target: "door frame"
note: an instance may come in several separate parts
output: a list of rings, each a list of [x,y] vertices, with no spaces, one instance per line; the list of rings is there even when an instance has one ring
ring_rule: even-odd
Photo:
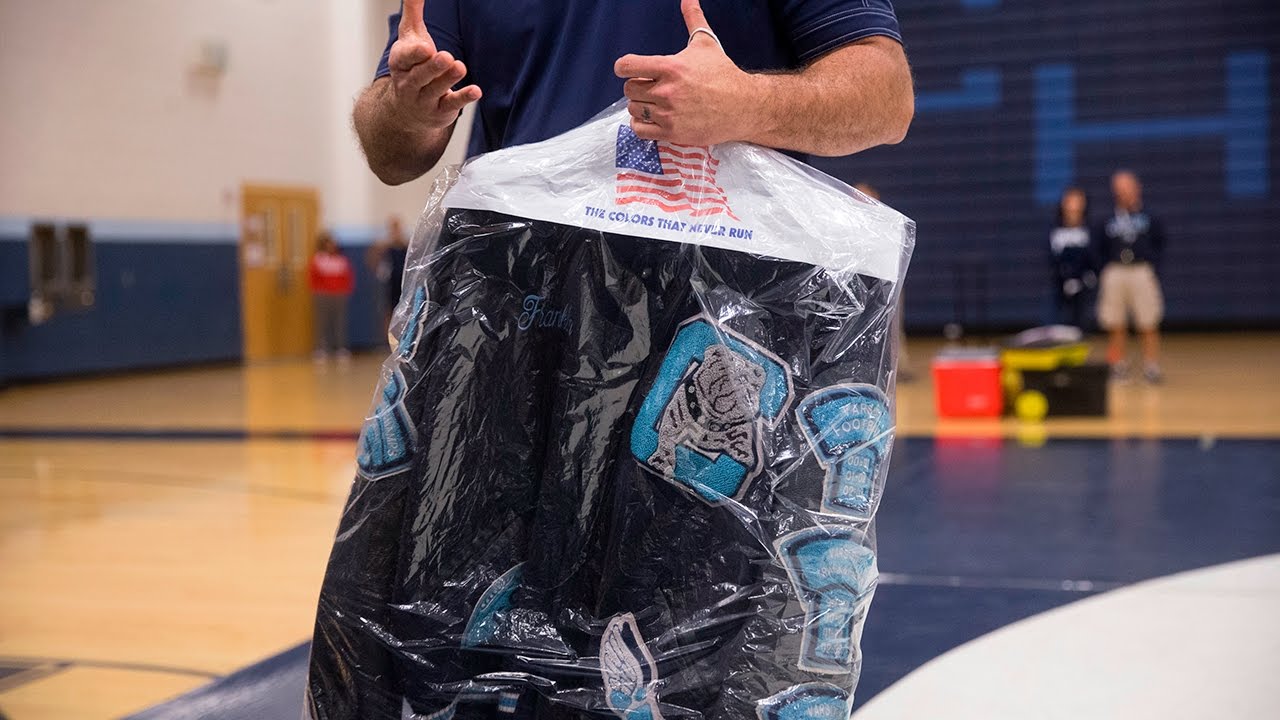
[[[245,361],[258,361],[279,357],[270,339],[270,301],[255,294],[255,283],[251,281],[250,265],[259,266],[258,262],[251,263],[249,208],[251,201],[275,201],[282,204],[300,200],[311,203],[316,210],[311,222],[312,236],[307,239],[308,245],[302,275],[305,283],[306,269],[309,265],[315,237],[321,229],[321,215],[320,194],[318,188],[310,186],[257,182],[242,182],[240,190],[239,214],[240,218],[240,233],[238,245],[238,267],[240,278],[240,292],[242,351]],[[283,212],[278,220],[280,233],[275,241],[284,247],[285,220]],[[307,312],[304,321],[313,333],[311,312]]]

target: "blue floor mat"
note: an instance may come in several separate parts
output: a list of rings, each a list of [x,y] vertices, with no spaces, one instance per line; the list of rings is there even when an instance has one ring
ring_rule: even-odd
[[[174,700],[129,717],[124,720],[300,720],[302,709],[302,702],[310,644],[305,643],[244,669]]]

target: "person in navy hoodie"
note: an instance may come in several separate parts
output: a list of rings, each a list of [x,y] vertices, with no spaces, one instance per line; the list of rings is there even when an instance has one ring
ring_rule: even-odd
[[[1086,326],[1091,298],[1098,282],[1087,215],[1088,207],[1086,194],[1078,186],[1065,189],[1061,197],[1054,226],[1049,235],[1049,251],[1052,284],[1055,304],[1055,322],[1074,326],[1083,330]]]

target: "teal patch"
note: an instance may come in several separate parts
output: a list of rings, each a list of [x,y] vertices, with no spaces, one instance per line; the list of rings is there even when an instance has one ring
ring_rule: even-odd
[[[796,413],[801,429],[820,464],[827,472],[821,509],[825,512],[840,514],[868,522],[874,512],[891,451],[894,425],[890,410],[884,394],[875,386],[863,384],[848,384],[834,386],[820,390],[803,399],[798,405]]]
[[[502,620],[502,615],[512,609],[514,594],[521,584],[524,563],[520,563],[510,569],[492,583],[482,595],[475,607],[464,632],[463,647],[477,647],[489,643],[495,636]]]
[[[803,632],[799,667],[808,671],[827,674],[848,674],[856,669],[858,632],[874,589],[877,573],[874,553],[864,545],[862,534],[850,527],[818,525],[787,535],[778,540],[776,548],[797,595],[805,610],[805,626]]]

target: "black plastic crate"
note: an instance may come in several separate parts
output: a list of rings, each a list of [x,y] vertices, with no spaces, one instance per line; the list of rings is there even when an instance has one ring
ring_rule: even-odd
[[[1037,392],[1043,395],[1047,403],[1047,416],[1105,416],[1107,412],[1107,401],[1109,368],[1106,364],[1094,363],[1045,371],[1023,370],[1023,392]]]

